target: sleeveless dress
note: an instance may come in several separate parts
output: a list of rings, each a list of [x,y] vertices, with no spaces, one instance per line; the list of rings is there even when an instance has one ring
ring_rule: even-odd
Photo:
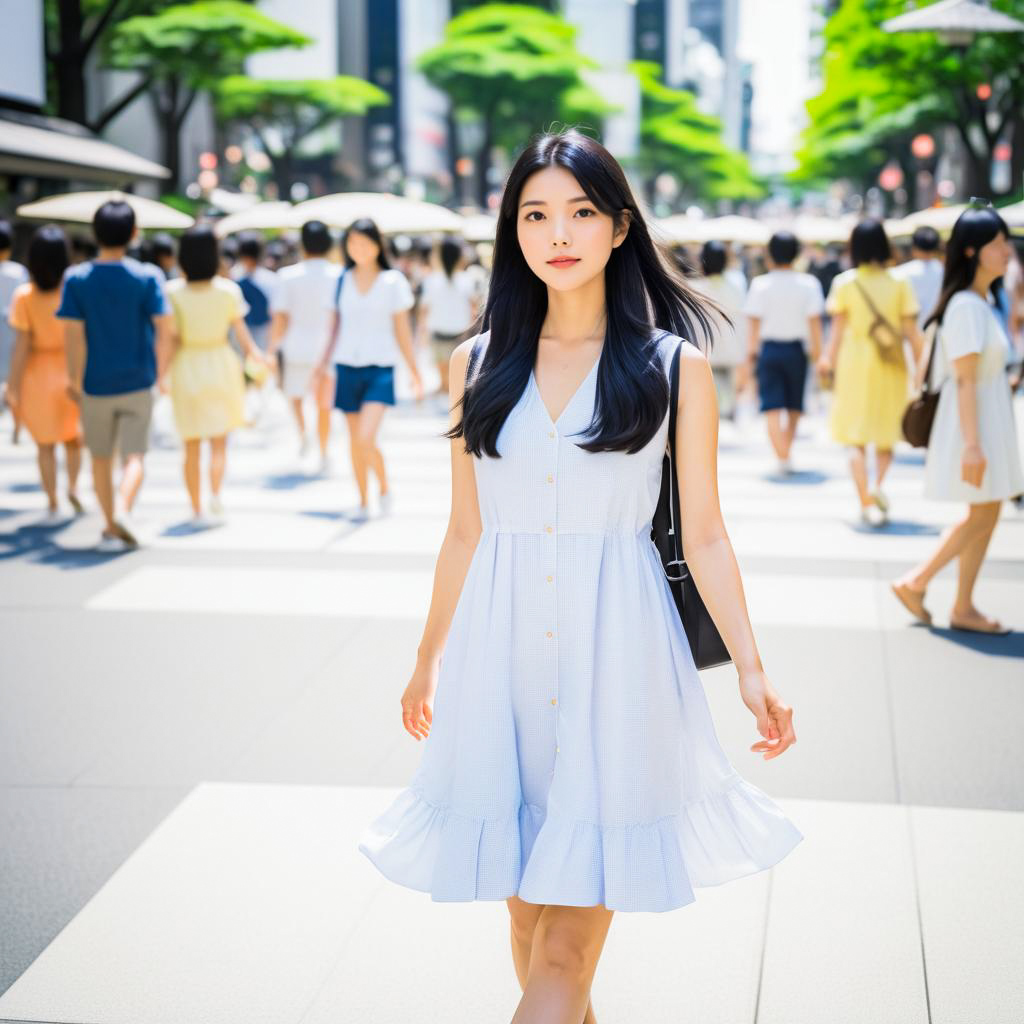
[[[357,847],[390,881],[427,893],[437,902],[519,898],[529,903],[666,912],[695,901],[694,887],[717,885],[776,865],[804,837],[776,804],[735,770],[719,745],[704,692],[650,532],[668,436],[668,410],[656,435],[637,454],[580,450],[570,435],[586,430],[594,410],[599,358],[555,422],[545,409],[533,374],[497,437],[499,457],[473,459],[483,529],[454,612],[440,668],[431,727],[412,782],[360,834]],[[657,355],[666,374],[678,337],[667,334],[658,344]],[[479,368],[490,331],[480,334]]]

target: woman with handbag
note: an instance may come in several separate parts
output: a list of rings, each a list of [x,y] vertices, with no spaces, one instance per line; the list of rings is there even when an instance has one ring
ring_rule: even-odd
[[[923,603],[929,581],[953,558],[959,558],[957,593],[949,620],[952,629],[1003,635],[1009,632],[1001,623],[980,613],[973,604],[973,591],[987,547],[1000,515],[1002,501],[1024,492],[1024,481],[1007,369],[1013,358],[1011,346],[990,301],[998,292],[1012,253],[1007,224],[993,208],[966,209],[955,224],[948,246],[942,290],[937,308],[929,319],[938,324],[933,380],[942,381],[928,437],[925,478],[925,495],[936,500],[966,503],[967,515],[945,532],[932,555],[891,585],[895,595],[918,620],[930,625],[933,618]]]
[[[892,459],[893,447],[900,436],[901,420],[909,398],[909,377],[903,341],[909,338],[915,363],[920,359],[922,344],[917,325],[918,303],[911,284],[887,269],[892,251],[882,223],[866,218],[854,228],[849,242],[853,268],[835,277],[825,307],[833,317],[829,342],[817,369],[826,379],[834,374],[834,392],[829,424],[833,438],[850,449],[850,470],[859,499],[861,521],[873,527],[883,525],[888,519],[889,502],[881,487]],[[866,447],[875,447],[875,479],[873,487],[869,482]]]
[[[401,699],[403,728],[415,739],[427,741],[413,780],[362,832],[358,847],[389,880],[446,901],[506,900],[514,964],[523,991],[512,1024],[549,1020],[596,1021],[589,992],[613,912],[669,911],[694,902],[694,888],[723,883],[776,865],[803,837],[778,806],[737,771],[718,743],[699,672],[651,533],[670,439],[678,451],[671,487],[678,487],[678,519],[691,576],[738,670],[740,696],[755,717],[761,738],[749,749],[774,759],[795,742],[791,711],[767,680],[752,633],[736,560],[721,517],[716,476],[718,418],[710,362],[690,339],[709,337],[711,307],[682,281],[655,246],[620,165],[597,140],[571,129],[533,137],[506,180],[496,233],[493,272],[479,333],[456,347],[451,362],[452,503],[416,665]]]

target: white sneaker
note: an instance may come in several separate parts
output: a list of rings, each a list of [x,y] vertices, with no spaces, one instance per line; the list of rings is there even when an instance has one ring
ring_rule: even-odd
[[[331,475],[332,465],[331,458],[327,455],[322,455],[320,461],[318,471],[318,476],[327,476]]]
[[[369,518],[369,510],[367,506],[360,505],[352,512],[348,516],[349,521],[359,523],[366,522]]]
[[[877,528],[883,525],[886,521],[885,515],[877,505],[872,504],[861,508],[861,521],[867,525]]]
[[[390,515],[393,508],[392,496],[390,492],[379,495],[379,505],[381,515]]]
[[[779,459],[777,465],[777,469],[780,476],[790,476],[793,472],[793,467],[790,458],[786,458],[784,459]]]
[[[298,457],[302,458],[307,455],[309,447],[309,442],[307,437],[303,436],[301,439],[298,452]]]
[[[210,516],[218,522],[223,520],[224,516],[224,510],[222,502],[219,495],[212,495],[210,499],[209,506]]]
[[[888,497],[879,488],[871,496],[873,501],[882,512],[883,514],[887,514],[890,507],[890,503]]]
[[[42,520],[45,525],[55,525],[61,522],[65,521],[66,517],[58,507],[53,509],[48,509]]]

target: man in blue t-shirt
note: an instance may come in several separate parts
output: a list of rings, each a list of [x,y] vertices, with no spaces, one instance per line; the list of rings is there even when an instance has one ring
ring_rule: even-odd
[[[106,522],[98,548],[107,552],[137,547],[137,539],[115,512],[113,480],[114,447],[119,448],[125,468],[119,490],[126,516],[130,513],[144,476],[143,458],[147,447],[153,400],[153,387],[168,356],[169,310],[158,269],[126,257],[126,250],[136,233],[135,213],[127,201],[104,202],[94,216],[93,227],[99,249],[96,259],[72,267],[65,276],[58,315],[67,321],[66,335],[71,396],[80,403],[85,442],[91,454],[94,486]]]

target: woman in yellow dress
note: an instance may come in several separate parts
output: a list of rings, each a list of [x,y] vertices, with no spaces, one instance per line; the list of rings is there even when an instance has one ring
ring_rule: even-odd
[[[166,289],[176,325],[173,353],[169,361],[170,392],[175,422],[185,446],[184,477],[193,511],[193,525],[204,526],[201,509],[200,480],[200,441],[210,442],[210,514],[218,520],[223,514],[220,492],[226,466],[227,435],[245,422],[243,365],[229,343],[228,332],[232,327],[248,356],[264,365],[267,360],[255,344],[243,320],[248,307],[236,282],[219,275],[220,255],[216,237],[208,226],[198,226],[184,233],[180,242],[179,261],[184,277],[168,282]]]
[[[825,377],[834,374],[834,392],[829,425],[834,440],[850,447],[850,469],[860,502],[860,520],[872,526],[882,526],[888,519],[889,501],[880,488],[892,459],[892,449],[901,435],[901,422],[909,397],[910,378],[903,342],[909,338],[915,364],[920,360],[922,344],[917,325],[918,303],[910,282],[896,277],[887,267],[892,252],[882,223],[867,218],[854,227],[849,244],[853,268],[834,278],[825,307],[833,319],[829,342],[819,361],[819,370]],[[875,485],[869,485],[866,449],[870,444],[875,449]]]

